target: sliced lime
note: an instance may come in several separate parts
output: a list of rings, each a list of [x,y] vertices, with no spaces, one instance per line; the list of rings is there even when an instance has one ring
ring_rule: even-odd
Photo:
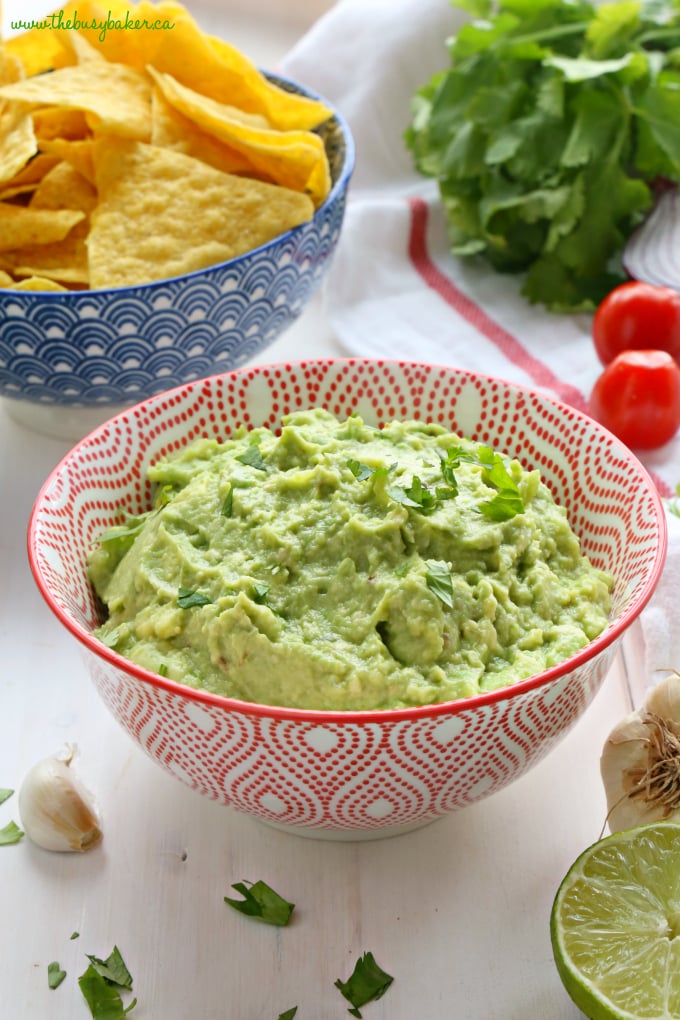
[[[551,937],[556,966],[568,993],[589,1020],[680,1020],[680,824],[660,822],[613,834],[594,844],[579,857],[567,873],[557,893],[551,914]]]

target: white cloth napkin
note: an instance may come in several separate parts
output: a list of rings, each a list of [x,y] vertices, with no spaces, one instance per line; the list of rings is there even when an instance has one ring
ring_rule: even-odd
[[[336,105],[349,122],[357,146],[357,159],[342,236],[324,288],[326,309],[333,330],[348,355],[414,358],[459,366],[548,390],[560,399],[586,411],[589,392],[602,367],[592,346],[590,315],[557,315],[529,303],[520,294],[521,280],[449,255],[445,223],[435,183],[417,174],[402,136],[410,118],[411,98],[415,90],[450,63],[445,41],[469,16],[444,0],[340,0],[300,41],[282,62],[281,70],[312,87]],[[644,686],[655,681],[657,670],[680,666],[680,635],[677,594],[680,589],[680,520],[669,514],[669,551],[661,583],[642,615]],[[661,450],[639,455],[664,497],[671,497],[680,478],[680,435]]]

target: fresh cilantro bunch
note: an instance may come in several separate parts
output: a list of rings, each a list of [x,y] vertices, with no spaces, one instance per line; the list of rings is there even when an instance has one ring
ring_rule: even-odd
[[[624,0],[599,6],[581,0],[454,0],[452,5],[467,9],[474,18],[447,42],[452,64],[417,91],[405,139],[420,173],[437,179],[454,255],[484,257],[499,271],[524,273],[523,295],[556,311],[590,310],[624,278],[619,259],[626,239],[653,204],[655,186],[661,180],[680,181],[680,0]]]

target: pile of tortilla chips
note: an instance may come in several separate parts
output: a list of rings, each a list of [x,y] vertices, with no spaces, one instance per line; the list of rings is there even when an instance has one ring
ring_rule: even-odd
[[[322,102],[276,87],[237,49],[203,32],[185,9],[173,0],[131,4],[107,0],[105,8],[89,0],[76,0],[20,36],[0,43],[0,287],[41,290],[83,289],[132,285],[177,276],[242,254],[310,219],[331,188],[330,171],[323,140],[315,129],[332,114]]]

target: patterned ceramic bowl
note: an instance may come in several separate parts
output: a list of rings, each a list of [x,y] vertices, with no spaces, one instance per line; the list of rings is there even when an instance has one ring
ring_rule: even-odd
[[[352,135],[341,114],[337,112],[320,127],[331,166],[332,189],[312,220],[239,257],[175,278],[137,286],[63,293],[0,289],[0,392],[12,417],[43,432],[76,438],[125,407],[186,382],[242,366],[279,337],[295,321],[315,291],[327,269],[339,237],[355,155]],[[279,86],[317,98],[317,94],[285,78],[269,75]]]
[[[556,745],[591,702],[603,679],[622,636],[650,598],[663,566],[666,539],[664,509],[641,463],[617,440],[591,419],[541,393],[453,368],[377,360],[334,359],[250,368],[192,383],[144,402],[96,430],[70,452],[54,470],[38,496],[29,525],[30,562],[38,587],[60,621],[82,644],[96,688],[116,719],[160,766],[202,794],[265,821],[308,836],[352,839],[382,836],[412,829],[496,792],[526,772]],[[506,452],[541,471],[594,563],[612,573],[616,581],[610,625],[598,638],[564,662],[515,685],[464,700],[410,709],[339,713],[275,708],[242,702],[187,688],[132,665],[93,637],[99,611],[84,570],[89,545],[126,508],[135,512],[148,508],[152,492],[145,479],[147,466],[160,456],[202,436],[224,437],[238,424],[278,426],[281,416],[296,408],[321,406],[340,416],[356,411],[377,426],[393,417],[426,418]]]

